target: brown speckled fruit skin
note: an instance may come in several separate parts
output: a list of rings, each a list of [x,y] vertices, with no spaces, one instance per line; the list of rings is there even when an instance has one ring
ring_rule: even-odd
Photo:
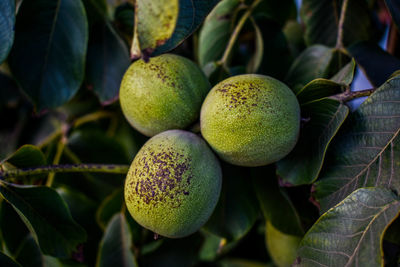
[[[125,184],[125,199],[128,210],[134,219],[142,226],[162,236],[173,238],[183,237],[191,234],[198,230],[208,219],[216,206],[221,190],[222,175],[218,160],[203,139],[192,133],[180,130],[169,130],[153,137],[140,149],[130,167]]]
[[[297,142],[300,125],[300,108],[296,97],[286,85],[275,79],[264,75],[247,74],[231,77],[214,86],[207,96],[202,106],[200,115],[201,133],[210,146],[223,160],[235,165],[244,166],[263,166],[280,160],[290,152]]]
[[[201,69],[193,62],[181,56],[170,54],[164,54],[153,58],[147,62],[140,60],[135,61],[128,69],[124,75],[120,88],[120,102],[122,110],[126,118],[131,125],[140,132],[147,136],[151,136],[170,129],[183,129],[187,127],[198,119],[201,105],[210,88],[210,84]]]

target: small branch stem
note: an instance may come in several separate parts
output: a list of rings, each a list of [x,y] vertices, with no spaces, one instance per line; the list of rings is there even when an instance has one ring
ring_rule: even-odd
[[[106,118],[112,118],[115,116],[112,112],[104,111],[101,110],[101,111],[94,112],[83,116],[75,120],[73,124],[73,127],[77,127],[83,124],[101,119]]]
[[[56,153],[53,160],[53,165],[55,165],[59,163],[65,146],[66,140],[67,139],[63,136],[59,142],[58,141],[57,146]],[[50,172],[47,179],[46,184],[46,186],[51,187],[53,183],[55,175],[55,173],[54,172]]]
[[[127,174],[129,167],[129,165],[107,164],[62,164],[60,165],[54,165],[34,167],[30,168],[14,169],[0,172],[0,179],[6,179],[6,178],[23,176],[32,175],[52,173],[59,173],[82,172],[93,172],[102,173],[123,174]]]
[[[343,102],[347,102],[356,98],[362,97],[369,96],[376,91],[376,88],[371,88],[373,89],[369,89],[357,91],[348,91],[346,90],[345,92],[329,97],[332,99],[334,99]]]
[[[345,19],[345,16],[347,9],[349,1],[350,0],[344,0],[342,6],[339,20],[338,27],[338,32],[336,44],[336,48],[339,49],[343,49],[344,45],[343,44],[343,31]]]
[[[253,10],[261,1],[262,0],[255,0],[245,13],[243,15],[234,29],[231,36],[229,40],[226,48],[222,57],[218,63],[224,66],[225,66],[231,52],[240,32],[248,18],[249,18]]]

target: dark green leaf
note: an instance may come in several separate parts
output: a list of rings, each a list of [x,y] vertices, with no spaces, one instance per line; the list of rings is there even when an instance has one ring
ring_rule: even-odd
[[[398,245],[400,245],[400,217],[397,217],[397,218],[387,229],[384,236],[384,240],[392,243]]]
[[[332,81],[348,86],[351,84],[354,78],[356,63],[354,59],[351,60],[351,61],[336,74],[331,78]]]
[[[331,141],[348,115],[349,111],[348,107],[335,100],[327,98],[323,98],[309,103],[302,106],[302,116],[309,120],[302,129],[299,140],[292,152],[282,160],[277,163],[277,173],[284,181],[294,185],[309,184],[316,180],[322,167],[327,149]]]
[[[286,38],[279,25],[275,22],[267,19],[262,19],[260,18],[256,20],[257,25],[259,25],[263,39],[263,44],[264,50],[263,52],[261,65],[258,71],[258,73],[271,76],[280,80],[283,80],[285,76],[293,61]]]
[[[66,102],[73,97],[81,85],[84,75],[84,67],[88,36],[87,22],[85,10],[81,1],[55,0],[24,0],[21,5],[17,17],[15,39],[14,45],[9,57],[10,68],[24,91],[30,98],[39,110],[56,107]]]
[[[263,167],[259,168],[252,169],[253,182],[255,191],[265,218],[272,223],[274,227],[287,234],[302,236],[304,232],[302,224],[299,215],[285,190],[279,187],[274,171],[271,167]]]
[[[299,55],[302,50],[304,50],[305,45],[304,40],[304,30],[302,25],[296,20],[291,20],[287,22],[282,30],[285,36],[290,50],[292,55],[296,57]]]
[[[256,73],[260,66],[263,58],[264,48],[263,38],[262,33],[260,29],[254,20],[252,19],[251,21],[254,29],[255,35],[255,42],[254,53],[247,65],[246,68],[246,73]]]
[[[138,0],[136,3],[134,40],[133,41],[131,51],[131,58],[136,59],[142,56],[146,57],[152,54],[156,55],[164,53],[174,48],[192,34],[203,21],[208,14],[220,0],[208,0],[210,1],[194,0],[190,1],[184,0],[165,0],[157,2],[150,2],[146,0]]]
[[[338,33],[338,28],[343,1],[331,0],[303,0],[301,8],[301,15],[306,27],[305,40],[308,45],[317,44],[321,44],[334,47],[336,44]],[[345,14],[343,29],[343,40],[345,45],[349,45],[358,41],[366,40],[370,39],[373,32],[371,20],[367,4],[365,0],[350,0],[348,4]]]
[[[385,0],[386,5],[388,8],[390,12],[392,18],[394,22],[394,24],[395,22],[399,31],[400,29],[400,2],[395,0]]]
[[[226,239],[220,237],[210,233],[205,233],[205,239],[199,252],[199,256],[200,260],[205,261],[214,261],[218,255],[221,249],[220,250],[221,245],[225,242],[226,244]]]
[[[270,263],[264,263],[250,260],[246,259],[228,258],[221,261],[220,262],[220,266],[223,267],[273,267],[274,265]]]
[[[212,86],[225,79],[231,76],[231,75],[230,71],[226,69],[223,65],[219,64],[216,62],[210,62],[204,66],[203,69],[204,72],[210,82]]]
[[[0,253],[0,266],[15,267],[20,267],[22,266],[13,260],[13,259],[6,255],[1,252]]]
[[[124,267],[129,266],[137,266],[135,258],[131,250],[132,242],[131,234],[127,223],[125,217],[122,213],[118,213],[113,217],[108,225],[103,238],[100,244],[98,255],[97,265],[95,265],[99,267],[118,266]]]
[[[72,252],[76,249],[77,245],[86,240],[86,233],[72,218],[70,213],[65,203],[55,190],[48,187],[34,186],[20,186],[9,184],[5,182],[0,182],[0,194],[13,206],[32,233],[39,244],[43,253],[62,258],[70,257]]]
[[[237,240],[242,238],[251,228],[257,219],[258,211],[257,199],[255,198],[253,189],[251,185],[248,181],[250,178],[250,173],[245,169],[231,165],[223,165],[223,176],[230,182],[223,183],[223,185],[220,197],[216,207],[212,215],[204,227],[208,231],[214,234],[225,238],[229,240]]]
[[[0,215],[0,224],[1,234],[3,241],[11,255],[14,255],[18,250],[23,240],[25,239],[29,232],[25,225],[12,206],[5,201],[1,201],[0,208],[1,206]]]
[[[326,71],[332,59],[333,55],[333,49],[320,45],[315,45],[308,48],[302,52],[299,56],[293,63],[289,70],[287,75],[285,79],[288,84],[292,87],[292,90],[296,93],[309,82],[317,78],[324,78],[326,75]]]
[[[198,253],[202,243],[204,239],[198,234],[194,234],[188,237],[177,239],[164,239],[161,245],[154,251],[141,257],[143,266],[154,267],[186,266],[194,266],[197,261],[198,257]]]
[[[90,33],[87,57],[86,74],[86,81],[89,87],[96,93],[103,104],[109,104],[117,99],[119,91],[120,83],[124,74],[130,63],[129,52],[126,45],[116,32],[110,22],[98,12],[93,11],[93,16],[92,21],[90,21]],[[94,10],[93,1],[86,1],[86,8]]]
[[[380,48],[377,44],[369,42],[360,42],[348,48],[348,50],[355,59],[358,64],[362,69],[368,78],[371,83],[376,87],[382,85],[390,76],[395,71],[400,69],[400,60]]]
[[[336,206],[321,216],[311,229],[307,232],[300,245],[295,266],[383,266],[382,243],[383,235],[387,227],[391,222],[400,213],[400,199],[389,190],[378,188],[362,188],[355,191]]]
[[[316,197],[320,202],[322,211],[325,211],[332,207],[342,200],[353,191],[358,188],[368,186],[382,186],[394,189],[400,192],[400,180],[398,175],[399,150],[399,138],[397,138],[400,131],[400,77],[395,77],[384,84],[372,95],[353,113],[349,117],[345,124],[344,130],[337,136],[328,151],[326,165],[321,174],[321,180],[316,183]]]
[[[105,229],[109,221],[113,216],[115,213],[119,213],[121,210],[124,202],[123,191],[122,189],[118,189],[106,198],[104,200],[99,207],[96,213],[96,218],[97,222],[101,228]]]
[[[233,23],[235,15],[235,11],[241,2],[238,0],[223,0],[217,5],[207,17],[202,27],[199,35],[198,54],[199,65],[204,67],[208,63],[219,60],[222,56],[223,53],[230,38],[233,28]]]
[[[16,256],[16,260],[24,267],[49,267],[47,266],[56,267],[63,267],[59,259],[49,256],[44,255],[41,251],[34,238],[32,234],[28,234],[22,243],[20,247]]]
[[[97,207],[97,203],[86,195],[77,190],[72,189],[65,186],[61,186],[56,189],[58,193],[67,204],[73,218],[78,223],[86,229],[91,230],[99,229],[95,227],[95,220],[93,216]]]
[[[281,26],[283,26],[287,20],[296,18],[297,14],[296,6],[295,1],[291,0],[274,1],[264,0],[256,8],[253,13],[256,19],[262,17],[272,20],[276,22]]]
[[[16,167],[21,168],[40,166],[46,165],[46,160],[45,156],[41,150],[37,147],[33,145],[24,145],[21,147],[15,152],[4,160],[3,162],[6,161]]]
[[[300,104],[303,105],[309,102],[316,100],[336,94],[341,93],[342,89],[344,89],[342,85],[330,80],[320,78],[313,80],[306,85],[299,91],[298,91],[296,95]]]
[[[14,35],[15,13],[15,0],[2,0],[0,3],[0,64],[6,59],[11,48],[14,40]]]

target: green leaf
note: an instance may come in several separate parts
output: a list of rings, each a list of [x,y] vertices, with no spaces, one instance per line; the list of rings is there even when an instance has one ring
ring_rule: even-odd
[[[300,54],[298,58],[294,61],[289,70],[285,80],[296,94],[303,87],[309,82],[317,78],[324,78],[326,75],[327,69],[332,59],[333,55],[333,49],[320,45],[316,45],[309,47]]]
[[[298,213],[285,190],[279,187],[273,168],[269,167],[261,167],[259,168],[253,168],[252,172],[254,188],[262,211],[266,220],[271,222],[274,227],[287,234],[301,236],[305,233]]]
[[[94,1],[85,1],[86,9],[92,9],[93,13],[89,31],[90,32],[87,57],[86,74],[86,81],[90,89],[91,87],[103,104],[108,104],[116,100],[118,96],[120,84],[123,76],[130,63],[129,52],[126,45],[116,32],[110,22],[96,10],[92,3]]]
[[[356,63],[354,59],[354,57],[351,61],[336,74],[331,78],[331,80],[340,84],[348,86],[351,84],[354,78]]]
[[[3,163],[6,161],[16,167],[21,168],[40,166],[46,165],[46,160],[45,156],[41,150],[37,147],[33,145],[23,145],[16,151],[11,155],[1,162]]]
[[[393,0],[385,0],[386,5],[389,11],[392,18],[392,19],[396,25],[398,30],[400,30],[400,5],[399,1]]]
[[[357,63],[362,69],[372,84],[377,87],[381,85],[390,77],[393,72],[400,69],[400,60],[380,48],[377,44],[369,42],[360,42],[348,48],[349,53],[354,57]]]
[[[121,213],[117,213],[111,220],[107,227],[102,240],[100,244],[96,266],[100,267],[105,266],[105,267],[112,266],[137,266],[135,258],[131,250],[132,240],[130,231],[124,215]]]
[[[227,258],[220,261],[220,266],[223,267],[272,267],[275,265],[268,263],[264,263],[246,259],[232,258]]]
[[[206,76],[210,82],[211,85],[213,86],[223,80],[231,76],[230,70],[229,70],[223,65],[213,61],[214,62],[210,62],[203,67],[202,69]]]
[[[331,0],[303,0],[301,8],[301,16],[305,24],[306,29],[305,36],[306,43],[309,45],[316,44],[321,44],[334,47],[336,44],[338,33],[338,28],[343,1]],[[343,29],[343,41],[346,46],[359,41],[370,39],[373,32],[371,20],[368,9],[367,2],[363,0],[350,0],[348,4],[345,14]]]
[[[400,191],[400,180],[398,176],[399,168],[398,164],[400,155],[399,146],[400,139],[397,138],[400,131],[400,77],[398,76],[388,81],[383,85],[360,106],[355,112],[350,115],[345,124],[344,129],[335,139],[328,151],[326,165],[321,174],[321,178],[316,184],[316,197],[320,202],[322,211],[325,211],[344,199],[348,195],[357,188],[369,186],[381,186]]]
[[[18,250],[22,242],[26,237],[29,232],[25,225],[19,216],[15,211],[12,206],[5,201],[1,201],[0,208],[1,208],[0,213],[0,224],[1,234],[3,241],[11,255],[14,255]]]
[[[1,252],[0,253],[0,264],[1,266],[14,267],[21,267],[21,265],[13,260],[13,259],[6,255]]]
[[[327,149],[331,141],[336,134],[346,118],[349,112],[348,107],[335,100],[327,98],[323,98],[301,106],[302,116],[309,120],[301,131],[299,140],[293,150],[283,159],[277,162],[277,173],[284,181],[294,185],[309,184],[314,182],[317,178],[322,167]]]
[[[32,234],[28,234],[24,240],[21,244],[15,257],[18,262],[23,266],[36,267],[49,267],[47,266],[56,267],[63,267],[59,259],[49,256],[44,255],[41,251],[34,238]]]
[[[70,257],[72,252],[76,249],[77,245],[86,240],[86,233],[72,218],[70,213],[65,203],[55,190],[48,187],[38,186],[21,186],[9,184],[3,181],[0,184],[0,194],[12,205],[26,225],[32,233],[39,244],[42,251],[46,254],[62,258]]]
[[[104,229],[106,228],[106,226],[115,213],[117,213],[121,211],[124,201],[123,191],[122,189],[118,189],[115,191],[110,195],[106,198],[104,200],[99,207],[96,213],[96,220],[100,227]]]
[[[246,68],[246,73],[256,73],[260,66],[263,58],[264,49],[264,45],[262,33],[256,22],[252,19],[251,21],[254,29],[255,35],[255,44],[254,53],[247,65]]]
[[[229,182],[223,184],[221,194],[215,210],[206,224],[205,224],[204,229],[214,234],[226,238],[228,241],[241,239],[251,228],[257,219],[258,211],[257,199],[255,198],[253,189],[250,183],[245,179],[250,179],[250,175],[246,169],[227,164],[223,166],[223,175]]]
[[[307,233],[301,242],[298,252],[298,257],[294,266],[383,266],[382,243],[383,236],[387,227],[398,215],[400,211],[400,199],[389,190],[378,188],[361,188],[354,192],[333,208],[322,215],[319,219]]]
[[[157,55],[161,54],[173,49],[177,46],[193,33],[212,9],[220,0],[208,0],[210,1],[194,0],[190,1],[184,0],[164,0],[156,2],[150,2],[146,0],[137,0],[136,4],[134,37],[131,49],[131,58],[136,59],[143,56],[147,57],[152,54]]]
[[[4,0],[0,2],[0,64],[6,59],[11,48],[14,40],[14,35],[15,13],[15,0]]]
[[[240,3],[240,0],[224,0],[217,4],[216,6],[207,17],[202,27],[199,35],[198,52],[198,58],[200,66],[204,67],[208,63],[219,60],[222,56],[232,33],[233,29],[233,23],[237,9]]]
[[[296,95],[300,104],[303,105],[316,100],[336,94],[341,93],[342,89],[344,89],[342,85],[333,81],[321,78],[316,78],[318,79],[313,80],[306,85],[299,91],[298,91]]]
[[[60,106],[75,95],[83,80],[88,36],[88,30],[85,10],[81,1],[55,0],[23,0],[18,12],[15,33],[15,41],[9,57],[9,64],[12,72],[24,91],[33,102],[38,110]]]
[[[263,48],[262,61],[258,73],[271,76],[280,80],[284,80],[285,76],[293,61],[292,55],[291,55],[288,44],[280,26],[275,22],[268,19],[263,18],[258,18],[255,22],[260,26],[261,34],[263,38]],[[251,51],[254,49],[250,47]]]
[[[284,25],[287,20],[296,18],[297,14],[296,6],[295,1],[291,0],[273,1],[264,0],[256,8],[253,13],[256,19],[262,17],[272,20],[279,24],[280,28]]]

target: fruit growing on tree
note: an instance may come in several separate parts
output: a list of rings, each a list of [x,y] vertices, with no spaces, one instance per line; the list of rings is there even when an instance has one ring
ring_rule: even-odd
[[[296,97],[286,85],[273,78],[261,75],[248,74],[231,77],[217,84],[206,97],[201,110],[201,133],[216,153],[224,160],[230,163],[242,166],[260,166],[270,164],[284,157],[292,150],[298,139],[300,120],[300,109]]]
[[[147,63],[143,60],[138,60],[131,65],[126,72],[123,78],[120,89],[120,101],[122,110],[126,118],[133,127],[142,133],[148,136],[152,136],[163,131],[171,129],[182,129],[187,127],[198,118],[201,105],[204,98],[209,90],[210,85],[207,79],[199,67],[191,61],[181,56],[170,54],[164,54],[160,56],[152,58]]]
[[[129,212],[138,223],[160,235],[173,238],[183,237],[191,234],[196,231],[207,221],[215,207],[220,194],[222,177],[220,166],[217,159],[204,141],[193,133],[180,130],[170,130],[152,137],[141,149],[136,156],[129,170],[125,184],[125,199]]]

